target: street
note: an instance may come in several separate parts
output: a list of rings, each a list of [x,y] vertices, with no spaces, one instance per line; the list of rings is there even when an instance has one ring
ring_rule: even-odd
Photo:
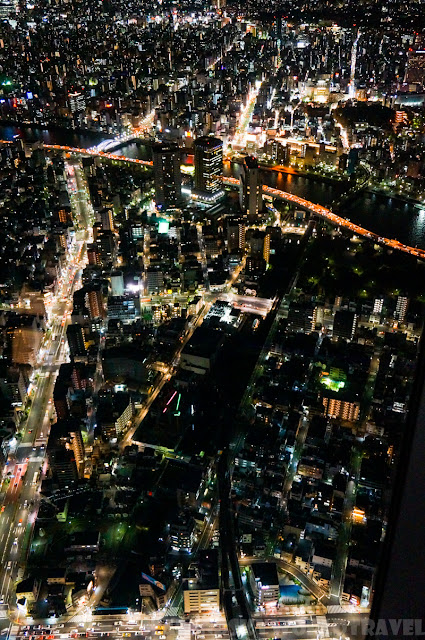
[[[67,254],[67,259],[58,282],[56,292],[51,296],[46,310],[48,318],[46,330],[38,357],[37,368],[33,373],[30,391],[30,407],[28,417],[22,430],[22,436],[11,453],[3,471],[3,480],[0,495],[0,543],[2,548],[0,563],[0,604],[13,620],[20,620],[20,613],[15,605],[14,584],[22,578],[39,504],[39,490],[45,469],[45,449],[54,412],[53,401],[53,389],[60,365],[67,360],[66,349],[66,330],[72,309],[73,292],[80,286],[80,270],[84,267],[86,260],[85,246],[90,236],[89,226],[90,214],[88,200],[82,197],[82,179],[78,169],[74,171],[74,165],[68,165],[69,187],[78,195],[74,200],[75,214],[80,228]]]

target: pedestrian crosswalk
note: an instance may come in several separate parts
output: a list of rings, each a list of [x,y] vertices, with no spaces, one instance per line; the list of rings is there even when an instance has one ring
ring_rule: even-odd
[[[180,603],[178,600],[177,604],[175,603],[171,604],[167,612],[167,616],[172,617],[178,617],[179,615]]]
[[[346,609],[345,609],[339,605],[328,605],[327,610],[327,611],[330,614],[341,613],[346,613]]]
[[[19,625],[16,625],[12,624],[10,628],[7,636],[7,640],[16,640],[18,632],[19,632]]]
[[[329,636],[328,625],[327,620],[325,616],[317,616],[316,618],[317,630],[317,637],[320,638],[326,638]]]
[[[178,640],[190,640],[191,638],[191,625],[189,624],[183,624],[178,628],[177,639]]]

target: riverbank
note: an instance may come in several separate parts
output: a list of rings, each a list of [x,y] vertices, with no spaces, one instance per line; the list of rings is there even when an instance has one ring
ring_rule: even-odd
[[[391,199],[402,202],[421,210],[425,210],[425,201],[422,201],[407,195],[402,194],[395,192],[389,192],[386,190],[378,187],[370,186],[364,191],[369,192],[387,199]]]
[[[297,169],[280,165],[278,165],[271,167],[260,162],[259,161],[259,166],[262,171],[273,171],[283,173],[287,175],[292,175],[306,178],[313,181],[324,182],[322,183],[341,186],[348,185],[349,181],[348,179],[340,176],[333,176],[320,174],[315,172]]]
[[[88,142],[80,148],[84,148],[94,142],[99,142],[112,139],[115,134],[81,128],[77,128],[70,129],[66,127],[58,125],[50,124],[48,126],[37,123],[0,119],[0,128],[4,131],[10,130],[10,134],[9,138],[2,137],[2,139],[8,140],[12,140],[17,136],[22,136],[29,141],[26,131],[34,132],[34,140],[43,139],[50,136],[51,132],[58,134],[62,137],[72,138],[76,136]]]

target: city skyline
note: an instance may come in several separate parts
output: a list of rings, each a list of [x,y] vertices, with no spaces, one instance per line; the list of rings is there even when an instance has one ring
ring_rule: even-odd
[[[409,637],[422,634],[420,516],[412,518],[422,481],[417,452],[421,439],[425,275],[425,83],[423,3],[329,2],[206,0],[143,2],[68,0],[34,3],[0,1],[0,216],[0,373],[0,632],[7,638],[143,637],[147,640],[310,640]]]

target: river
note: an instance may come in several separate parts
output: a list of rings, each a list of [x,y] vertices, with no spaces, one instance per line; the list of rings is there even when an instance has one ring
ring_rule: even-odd
[[[405,244],[425,249],[425,206],[420,208],[397,199],[368,192],[364,192],[342,207],[340,214],[380,235],[396,239]],[[42,140],[47,144],[59,144],[83,148],[93,147],[108,136],[93,132],[72,132],[62,129],[51,130],[4,125],[0,125],[0,139],[9,140],[18,135],[26,140]],[[265,184],[293,193],[308,200],[327,206],[338,196],[338,186],[299,176],[277,172],[263,171],[263,179]],[[151,156],[148,146],[130,143],[115,153],[135,158],[147,159]],[[225,167],[225,173],[237,176],[239,166],[235,165]]]

